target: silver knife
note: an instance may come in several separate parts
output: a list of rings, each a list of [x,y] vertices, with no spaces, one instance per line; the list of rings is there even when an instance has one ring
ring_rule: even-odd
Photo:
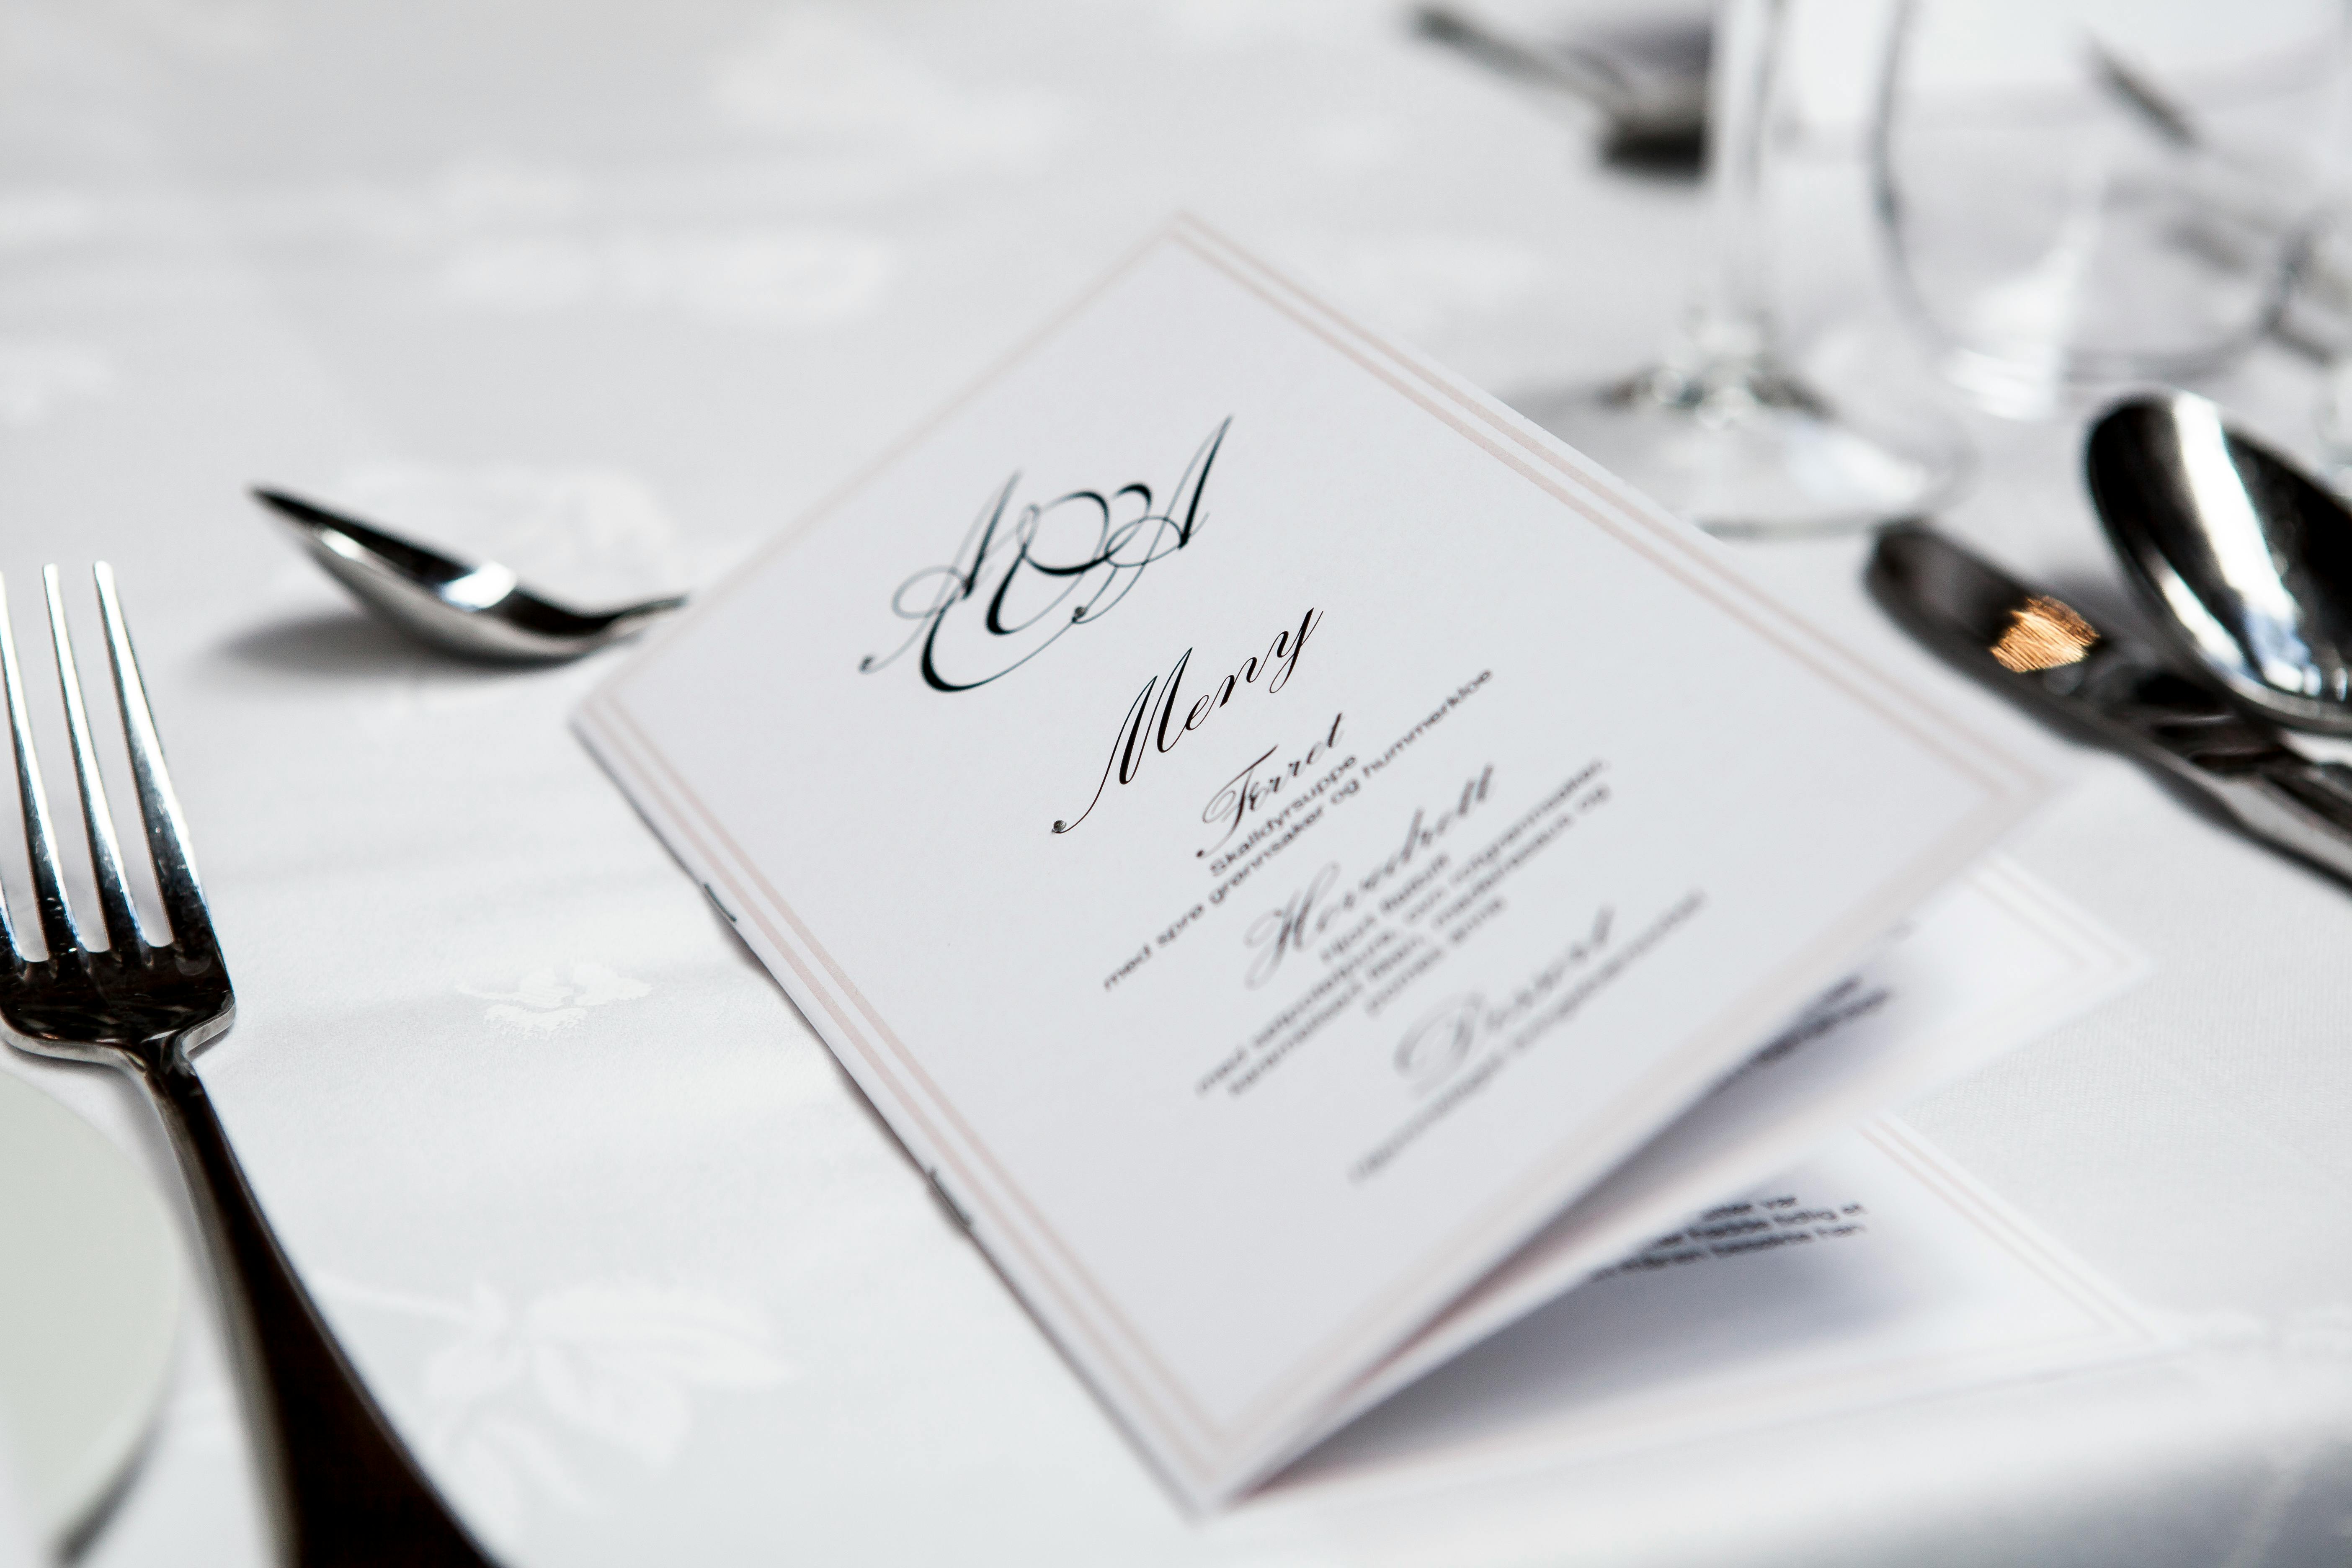
[[[2124,752],[2218,805],[2248,833],[2352,881],[2352,766],[2313,759],[2288,746],[2277,728],[2242,712],[2209,689],[2169,668],[2144,649],[2099,627],[2064,601],[2013,579],[1927,524],[1907,521],[1882,531],[1864,581],[1890,616],[1948,661],[2074,734]]]

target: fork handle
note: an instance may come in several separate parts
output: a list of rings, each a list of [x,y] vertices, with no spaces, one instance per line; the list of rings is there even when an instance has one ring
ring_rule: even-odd
[[[186,1177],[216,1276],[278,1536],[281,1562],[290,1568],[490,1568],[491,1562],[448,1510],[362,1384],[292,1268],[257,1202],[202,1083],[180,1046],[151,1055],[142,1070]]]

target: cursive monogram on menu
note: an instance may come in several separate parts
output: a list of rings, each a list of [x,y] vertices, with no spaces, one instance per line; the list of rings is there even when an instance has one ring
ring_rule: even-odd
[[[1212,431],[1163,497],[1151,485],[1135,481],[1107,492],[1087,489],[1014,507],[1022,475],[1016,472],[984,503],[951,561],[919,571],[902,583],[890,601],[894,614],[915,624],[904,641],[887,655],[864,657],[859,670],[877,673],[916,648],[919,673],[927,686],[940,692],[962,692],[991,683],[1035,658],[1074,628],[1100,620],[1126,598],[1150,567],[1188,546],[1208,518],[1203,499],[1212,468],[1232,422],[1230,416]]]

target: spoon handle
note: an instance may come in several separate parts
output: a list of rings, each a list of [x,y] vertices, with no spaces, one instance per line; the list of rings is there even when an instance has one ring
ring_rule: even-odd
[[[2277,761],[2228,787],[2233,811],[2249,830],[2348,880],[2352,880],[2352,768],[2342,763],[2298,758],[2292,762]]]
[[[2089,623],[2079,612],[1982,560],[1927,524],[1904,522],[1883,530],[1864,577],[1868,589],[1896,621],[1957,667],[2060,728],[2123,752],[2210,803],[2252,835],[2352,883],[2352,767],[2311,758],[2289,745],[2274,726],[2240,711],[2209,689],[2166,668],[2135,645]],[[2031,624],[2074,629],[2053,657],[2018,658],[2010,645],[2018,626]]]

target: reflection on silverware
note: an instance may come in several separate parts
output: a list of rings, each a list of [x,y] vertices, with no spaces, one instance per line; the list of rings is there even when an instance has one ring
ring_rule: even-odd
[[[583,612],[558,605],[522,588],[512,571],[495,562],[467,564],[284,492],[256,487],[252,497],[285,519],[320,564],[362,603],[409,634],[435,647],[475,658],[513,663],[548,663],[570,659],[635,633],[685,604],[684,597],[667,597],[600,612]]]
[[[1997,661],[2014,673],[2028,673],[2081,661],[2098,640],[2098,634],[2069,605],[2037,594],[2011,610],[2011,624],[1989,650]]]
[[[2178,650],[2210,672],[2238,700],[2284,725],[2333,732],[2352,732],[2352,509],[2287,460],[2229,427],[2217,406],[2202,397],[2175,393],[2127,400],[2095,421],[2085,446],[2086,475],[2097,511],[2135,585]]]
[[[449,1513],[357,1377],[299,1279],[259,1208],[190,1058],[231,1026],[236,1005],[109,566],[99,564],[94,573],[126,747],[167,929],[164,943],[149,944],[134,910],[92,742],[55,567],[43,574],[66,723],[106,945],[93,949],[68,902],[4,596],[0,590],[0,671],[13,742],[41,957],[31,957],[0,900],[0,1020],[13,1044],[32,1053],[102,1064],[128,1073],[145,1088],[168,1133],[205,1235],[237,1360],[285,1563],[301,1568],[399,1563],[424,1568],[485,1568],[488,1561]]]
[[[1707,16],[1675,16],[1594,30],[1576,39],[1552,42],[1518,38],[1449,5],[1427,5],[1413,18],[1417,33],[1507,77],[1569,96],[1599,113],[1603,126],[1602,156],[1612,163],[1664,174],[1696,174],[1705,157],[1707,75],[1713,34]]]
[[[2285,744],[2280,733],[2105,629],[2057,597],[2018,582],[1924,523],[1904,523],[1883,530],[1866,574],[1869,589],[1894,619],[1948,661],[2079,738],[2111,746],[2154,768],[2166,780],[2213,803],[2251,834],[2352,880],[2352,767],[2311,760]]]

